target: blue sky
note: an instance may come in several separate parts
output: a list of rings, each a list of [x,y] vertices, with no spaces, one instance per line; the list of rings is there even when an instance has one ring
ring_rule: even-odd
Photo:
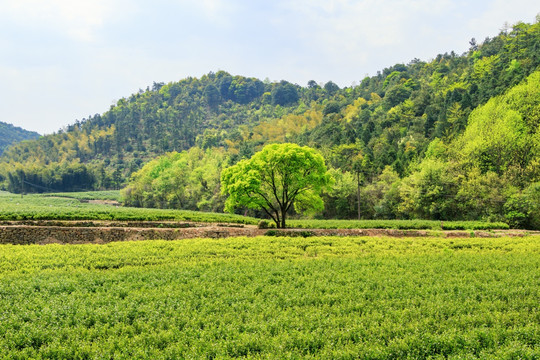
[[[43,133],[51,133],[91,114],[106,112],[114,102],[156,82],[176,81],[189,76],[199,77],[211,71],[225,70],[231,73],[279,81],[284,79],[304,86],[311,79],[321,83],[331,80],[342,86],[351,86],[365,77],[396,63],[406,63],[415,58],[427,61],[440,53],[453,51],[461,53],[467,50],[469,40],[474,37],[479,41],[488,36],[496,36],[505,25],[521,21],[533,23],[540,10],[537,0],[490,1],[438,0],[276,0],[272,1],[224,0],[91,0],[0,0],[0,121]]]

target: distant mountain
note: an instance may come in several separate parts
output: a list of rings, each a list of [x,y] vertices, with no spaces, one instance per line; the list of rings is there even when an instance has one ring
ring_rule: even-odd
[[[221,71],[165,84],[159,83],[121,99],[106,111],[78,121],[58,132],[12,146],[0,155],[0,187],[15,192],[65,191],[120,188],[147,162],[169,152],[188,150],[194,147],[225,154],[229,165],[251,156],[267,143],[290,142],[317,148],[340,174],[354,173],[356,183],[374,186],[372,193],[385,200],[383,194],[393,189],[379,177],[406,179],[417,172],[418,165],[433,152],[447,153],[439,148],[460,146],[459,156],[467,158],[480,174],[504,179],[526,179],[514,185],[517,192],[540,180],[540,166],[530,159],[536,159],[526,146],[518,144],[507,154],[473,136],[477,128],[491,130],[489,121],[470,120],[473,111],[521,84],[533,73],[540,70],[540,22],[532,24],[519,23],[493,37],[478,43],[472,38],[469,50],[461,55],[453,52],[437,55],[430,61],[413,60],[406,64],[396,64],[360,81],[358,85],[342,88],[330,81],[322,85],[313,80],[302,86],[285,81],[272,82]],[[381,203],[362,210],[362,217],[398,217],[394,205]],[[327,213],[329,217],[355,216],[355,199],[359,193],[355,190],[351,201],[342,203],[345,213]],[[532,111],[522,110],[527,124],[536,124],[537,104],[533,103]],[[516,135],[512,138],[486,137],[501,142],[528,139]],[[435,209],[427,212],[425,216],[436,218]],[[454,141],[462,138],[472,144],[462,144]],[[414,212],[424,214],[424,209],[414,208]],[[354,159],[362,159],[361,163],[353,165]],[[441,211],[440,217],[451,218]],[[418,190],[420,195],[432,193]],[[454,193],[443,195],[446,200]],[[531,174],[527,179],[519,174]],[[463,212],[455,210],[456,217]],[[505,204],[502,199],[495,204]],[[512,195],[510,189],[505,198]]]
[[[19,142],[23,140],[30,140],[39,138],[41,136],[37,132],[29,131],[0,121],[0,156],[6,148],[11,144]]]

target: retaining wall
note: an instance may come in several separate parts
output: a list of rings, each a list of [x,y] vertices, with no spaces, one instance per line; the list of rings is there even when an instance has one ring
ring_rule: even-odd
[[[62,244],[105,243],[116,241],[130,241],[159,239],[168,240],[191,238],[221,238],[237,236],[257,236],[261,235],[286,236],[381,236],[406,237],[422,237],[429,236],[452,237],[472,237],[523,236],[523,233],[515,234],[478,231],[473,232],[459,231],[436,232],[425,230],[360,229],[258,229],[254,227],[241,227],[213,226],[186,228],[149,228],[115,227],[35,226],[21,225],[5,225],[0,227],[0,244],[41,244],[58,243]]]
[[[57,243],[70,244],[93,243],[105,243],[115,241],[126,241],[160,239],[169,240],[200,237],[219,238],[230,236],[254,236],[258,229],[227,228],[223,229],[215,227],[178,229],[138,228],[111,227],[107,228],[62,227],[52,226],[45,227],[37,226],[0,226],[0,243],[8,244],[40,244]]]

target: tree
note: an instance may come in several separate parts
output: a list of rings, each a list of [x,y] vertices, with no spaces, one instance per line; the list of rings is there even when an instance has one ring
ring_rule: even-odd
[[[338,85],[331,81],[328,81],[324,86],[324,90],[329,94],[332,96],[340,90],[338,89],[340,89]]]
[[[292,205],[299,212],[314,212],[322,210],[324,206],[323,201],[320,195],[323,189],[328,189],[332,182],[332,177],[327,171],[324,159],[319,152],[306,146],[302,147],[295,144],[286,143],[268,145],[249,159],[240,162],[224,170],[221,177],[222,187],[222,193],[230,195],[225,204],[225,210],[230,211],[239,206],[244,206],[254,209],[263,209],[272,219],[278,228],[286,228],[286,216]]]
[[[361,210],[361,187],[365,176],[364,172],[368,159],[363,156],[362,149],[359,144],[344,144],[333,148],[332,151],[334,161],[338,167],[349,171],[353,171],[355,174],[357,186],[357,213],[359,221],[362,217]]]
[[[213,108],[216,108],[219,103],[221,99],[221,97],[220,93],[218,89],[215,85],[211,84],[209,84],[205,87],[204,91],[204,95],[209,106]]]
[[[401,84],[395,85],[388,89],[386,93],[384,98],[389,107],[393,107],[401,103],[410,97],[412,90],[409,88]]]
[[[292,84],[286,81],[281,81],[280,83],[276,84],[273,88],[271,92],[272,100],[273,105],[279,105],[284,106],[298,102],[299,96],[296,87]]]
[[[351,219],[355,217],[356,213],[357,183],[355,177],[351,172],[340,169],[330,168],[329,171],[334,179],[334,183],[330,191],[324,194],[325,207],[323,215],[326,218]]]

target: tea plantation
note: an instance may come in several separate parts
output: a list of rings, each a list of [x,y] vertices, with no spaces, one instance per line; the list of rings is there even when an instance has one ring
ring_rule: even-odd
[[[424,359],[539,359],[540,353],[540,237],[482,239],[319,237],[306,238],[259,237],[255,238],[204,239],[169,241],[147,241],[90,245],[0,246],[0,352],[4,358],[111,359],[251,358],[256,359]]]
[[[102,200],[119,200],[119,195],[117,191],[102,191],[47,194],[34,194],[22,196],[0,191],[0,220],[100,220],[123,221],[183,221],[229,223],[252,225],[257,225],[261,219],[233,214],[203,212],[184,210],[119,207],[101,204],[87,203],[82,201],[95,199]],[[508,229],[508,224],[500,222],[466,221],[402,220],[324,220],[298,219],[288,221],[290,227],[303,228],[338,229],[419,229],[442,230],[475,230]]]

